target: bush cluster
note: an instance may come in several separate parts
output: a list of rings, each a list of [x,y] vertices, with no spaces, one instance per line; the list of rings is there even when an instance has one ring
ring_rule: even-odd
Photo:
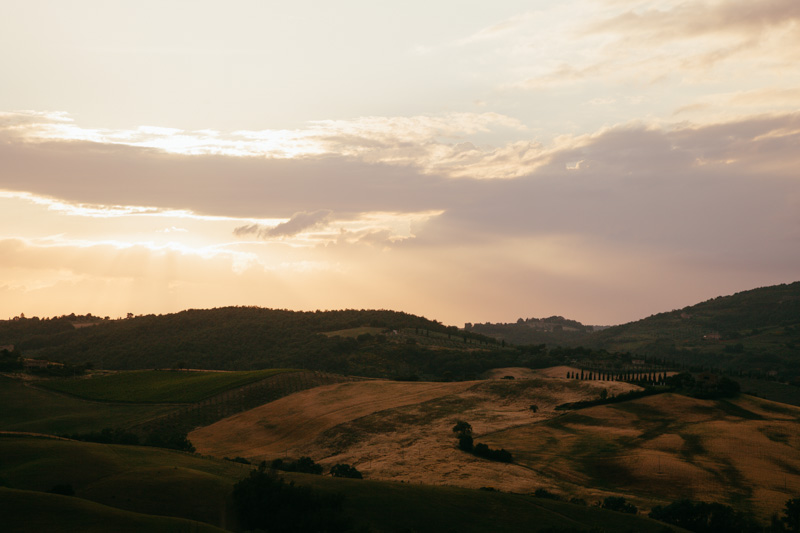
[[[452,430],[458,438],[458,448],[479,457],[500,462],[504,462],[509,463],[513,462],[512,454],[504,449],[495,450],[483,443],[474,443],[472,435],[472,428],[470,424],[462,420],[458,420]]]
[[[352,527],[350,518],[343,511],[343,496],[336,494],[325,494],[304,486],[296,486],[292,483],[287,483],[272,471],[266,470],[264,462],[258,469],[251,471],[248,477],[238,482],[233,489],[233,498],[236,509],[243,526],[248,530],[262,530],[272,532],[296,532],[333,533],[350,531]]]
[[[296,460],[290,461],[285,461],[279,458],[272,461],[270,465],[272,469],[290,472],[297,472],[317,475],[321,475],[323,471],[323,467],[307,456],[303,456]]]

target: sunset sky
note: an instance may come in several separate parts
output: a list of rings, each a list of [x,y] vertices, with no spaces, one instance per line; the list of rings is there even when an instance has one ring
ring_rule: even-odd
[[[617,324],[746,289],[800,280],[800,0],[588,0],[341,2],[6,0],[0,22],[0,318],[87,313],[112,317],[234,305],[295,309],[381,308],[405,311],[453,325],[560,315],[589,324]]]

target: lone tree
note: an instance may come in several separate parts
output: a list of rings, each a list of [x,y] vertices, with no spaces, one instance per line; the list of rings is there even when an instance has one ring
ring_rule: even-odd
[[[471,425],[467,422],[459,419],[451,430],[459,436],[466,435],[472,435],[472,429]]]
[[[473,446],[474,442],[472,436],[468,434],[462,434],[458,436],[458,447],[463,451],[469,452],[473,452]]]
[[[458,420],[451,430],[456,434],[458,441],[458,448],[464,451],[471,453],[473,452],[473,447],[472,426],[467,422],[462,420]]]

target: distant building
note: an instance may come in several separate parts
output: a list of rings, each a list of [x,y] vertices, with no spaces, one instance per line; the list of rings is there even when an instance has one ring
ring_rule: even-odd
[[[703,340],[709,340],[718,341],[722,338],[720,334],[716,332],[712,332],[703,336]]]
[[[0,352],[4,351],[13,352],[15,347],[12,343],[11,345],[0,345]]]

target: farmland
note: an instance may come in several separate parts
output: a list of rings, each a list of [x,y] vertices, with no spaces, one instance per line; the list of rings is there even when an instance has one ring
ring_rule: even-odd
[[[116,521],[131,520],[132,524],[154,524],[162,530],[183,531],[186,523],[165,521],[161,526],[153,515],[168,513],[172,516],[235,530],[237,525],[230,507],[230,487],[248,473],[248,468],[239,464],[157,449],[37,439],[0,437],[0,454],[4,457],[0,473],[16,490],[4,489],[2,502],[19,502],[23,509],[31,509],[39,502],[55,513],[41,513],[35,518],[43,524],[53,523],[62,511],[68,515],[67,526],[87,521],[115,530]],[[460,488],[405,484],[364,480],[351,480],[301,474],[284,474],[291,481],[326,493],[341,492],[346,494],[345,510],[355,521],[356,527],[367,527],[376,532],[445,531],[454,523],[462,523],[459,530],[476,533],[496,529],[511,532],[533,532],[566,525],[583,530],[599,525],[610,530],[662,531],[663,524],[639,517],[516,494],[479,491]],[[77,504],[65,497],[25,491],[43,491],[59,483],[70,483],[75,489]],[[13,514],[21,524],[19,511],[15,509]],[[214,531],[201,525],[197,531]],[[11,531],[24,531],[24,524]]]
[[[50,390],[32,387],[18,380],[0,376],[0,403],[3,407],[0,411],[0,430],[59,434],[98,431],[106,427],[129,427],[166,414],[174,410],[176,406],[156,404],[127,404],[91,402],[68,396],[64,396]]]
[[[57,380],[42,381],[40,385],[45,388],[90,400],[99,401],[141,403],[193,403],[237,387],[270,377],[279,373],[292,371],[281,369],[238,372],[170,371],[157,370],[121,372],[87,379]]]
[[[752,511],[766,519],[790,497],[800,491],[800,409],[747,396],[732,400],[700,400],[673,394],[666,394],[622,403],[594,407],[556,417],[542,423],[503,430],[484,436],[486,443],[511,450],[520,465],[531,470],[534,475],[550,480],[551,490],[592,499],[611,490],[645,506],[648,501],[688,498],[716,501]]]

